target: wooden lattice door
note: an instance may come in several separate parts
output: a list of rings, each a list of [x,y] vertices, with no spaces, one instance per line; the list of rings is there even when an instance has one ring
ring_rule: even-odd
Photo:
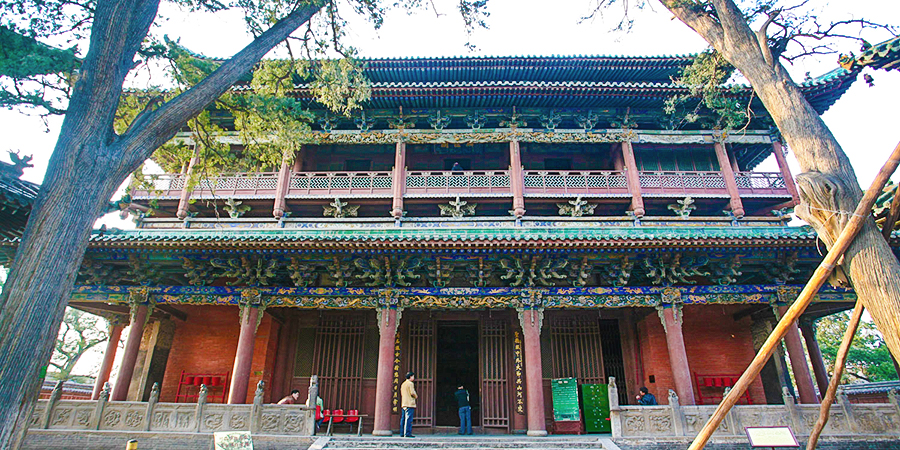
[[[316,332],[315,349],[313,356],[312,373],[319,375],[319,392],[326,409],[361,409],[362,376],[364,347],[365,318],[361,316],[341,315],[321,318]]]
[[[572,377],[577,378],[580,384],[592,384],[605,383],[604,378],[603,356],[599,323],[598,318],[571,316],[555,317],[550,320],[550,337],[552,364],[552,378],[561,378]]]
[[[430,319],[410,319],[408,329],[408,338],[407,367],[416,373],[415,386],[417,394],[417,406],[412,426],[432,427],[434,423],[434,402],[436,353],[435,348],[435,322]]]
[[[509,429],[510,406],[509,387],[508,383],[510,347],[507,320],[483,320],[481,327],[481,347],[480,352],[482,381],[481,402],[482,426],[486,428],[502,428]]]

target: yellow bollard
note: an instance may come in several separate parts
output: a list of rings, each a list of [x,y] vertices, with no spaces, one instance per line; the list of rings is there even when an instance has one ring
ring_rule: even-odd
[[[132,439],[128,441],[126,445],[125,450],[137,450],[138,448],[137,443],[139,442],[135,439]]]

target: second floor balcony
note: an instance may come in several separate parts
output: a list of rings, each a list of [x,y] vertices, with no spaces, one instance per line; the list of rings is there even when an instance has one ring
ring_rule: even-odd
[[[385,198],[393,196],[394,174],[389,171],[338,171],[334,172],[291,172],[284,194],[286,198]],[[405,197],[454,197],[458,196],[491,197],[509,197],[513,195],[510,171],[506,170],[466,171],[407,171],[402,175]],[[526,197],[619,197],[631,195],[626,171],[567,171],[523,170],[523,192]],[[656,197],[728,197],[725,178],[720,171],[638,171],[641,195]],[[190,197],[198,199],[229,198],[275,198],[278,190],[279,172],[260,172],[256,173],[228,173],[201,178],[195,182]],[[736,187],[742,196],[790,197],[783,175],[776,172],[735,172]],[[182,174],[149,175],[133,192],[134,199],[180,199],[188,177]]]

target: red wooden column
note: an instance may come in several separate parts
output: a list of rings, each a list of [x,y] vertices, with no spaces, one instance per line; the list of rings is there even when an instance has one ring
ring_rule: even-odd
[[[183,220],[187,217],[188,213],[191,191],[189,187],[191,177],[194,167],[199,161],[199,147],[195,147],[194,153],[185,172],[185,177],[176,214],[176,218]]]
[[[543,314],[543,308],[519,309],[518,316],[523,331],[524,349],[524,359],[526,383],[526,412],[528,429],[527,436],[547,436],[543,392],[543,376],[542,372],[540,336]]]
[[[393,370],[394,364],[394,348],[397,330],[400,318],[399,308],[394,307],[386,307],[378,309],[378,324],[380,336],[379,341],[379,350],[377,370],[373,436],[392,436],[391,424]]]
[[[810,373],[801,338],[799,329],[795,321],[789,328],[784,338],[784,342],[787,349],[795,381],[797,384],[799,400],[803,404],[814,404],[818,403],[812,377]],[[787,310],[788,306],[779,306],[779,312],[782,316]]]
[[[679,302],[662,307],[659,311],[666,335],[666,341],[675,387],[675,391],[678,396],[681,405],[694,405],[695,401],[691,374],[686,352],[682,327],[682,306]],[[680,293],[676,296],[681,298]]]
[[[119,342],[124,326],[120,319],[115,318],[110,320],[109,333],[109,338],[101,366],[100,371],[96,380],[91,399],[95,400],[99,399],[100,393],[104,386],[109,380]]]
[[[510,185],[513,197],[513,213],[516,218],[520,218],[525,214],[524,195],[524,173],[521,159],[520,146],[518,141],[514,140],[510,142]]]
[[[736,217],[743,217],[745,213],[737,186],[735,179],[735,175],[728,155],[722,142],[716,141],[714,145],[716,155],[725,183],[727,191],[730,197],[730,203],[731,209]]]
[[[828,374],[820,348],[816,338],[815,327],[811,320],[800,320],[799,326],[806,343],[810,358],[816,383],[821,397],[827,390],[829,382]]]
[[[775,157],[784,181],[786,188],[792,197],[794,204],[796,205],[800,203],[799,193],[784,154],[782,143],[776,140],[772,142],[773,152]]]
[[[396,220],[402,218],[403,212],[403,199],[406,189],[406,142],[399,142],[396,144],[395,159],[392,175],[392,190],[393,198],[391,214]]]
[[[240,315],[240,331],[236,354],[232,371],[232,376],[229,388],[228,404],[245,404],[249,386],[249,380],[251,373],[252,361],[257,328],[260,320],[261,295],[258,290],[248,289],[241,292]]]
[[[293,358],[289,357],[295,342],[291,339],[293,334],[295,321],[292,317],[288,316],[280,326],[276,351],[276,356],[272,379],[272,390],[273,394],[272,398],[280,398],[290,392],[291,388],[290,375],[287,374],[288,368],[293,366]]]
[[[631,208],[635,216],[639,218],[645,216],[645,210],[642,195],[638,169],[631,141],[625,141],[620,144],[624,161],[626,178],[630,192],[632,197]]]
[[[143,329],[150,313],[149,296],[149,291],[146,287],[134,289],[130,292],[131,312],[131,324],[116,382],[110,397],[111,401],[122,401],[126,400],[138,355],[143,334]]]

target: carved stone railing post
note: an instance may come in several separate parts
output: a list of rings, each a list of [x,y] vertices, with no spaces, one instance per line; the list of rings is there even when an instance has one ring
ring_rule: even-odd
[[[888,392],[888,397],[889,401],[894,407],[899,417],[900,415],[900,391],[897,389],[893,389]]]
[[[311,375],[308,391],[307,407],[315,408],[318,395],[318,375]]]
[[[614,439],[622,436],[622,427],[621,412],[622,410],[619,403],[617,386],[615,377],[609,377],[608,392],[610,408],[611,434]]]
[[[837,401],[847,419],[848,425],[851,430],[856,433],[862,433],[861,428],[858,424],[853,410],[853,406],[850,402],[846,393],[843,389],[839,388],[837,394]]]
[[[99,430],[104,410],[107,402],[108,402],[111,388],[108,382],[104,384],[104,386],[96,403],[94,414],[93,413],[90,429]]]
[[[45,429],[49,428],[52,413],[62,394],[64,382],[63,380],[58,380],[50,395],[48,403],[41,418],[41,428]]]
[[[803,425],[803,422],[798,405],[796,404],[794,396],[791,395],[787,387],[782,387],[782,396],[785,407],[791,421],[792,427],[795,430],[800,430]]]
[[[144,431],[150,431],[153,416],[153,412],[155,407],[158,402],[159,394],[159,383],[155,381],[151,388],[151,392],[146,411],[145,418]]]
[[[208,393],[208,389],[205,384],[201,384],[199,392],[198,397],[195,415],[195,420],[196,424],[195,429],[196,432],[200,432],[201,427],[202,423],[203,413],[204,408],[207,402]]]
[[[265,390],[265,382],[261,379],[257,385],[251,410],[250,417],[250,433],[256,433],[259,431],[262,414],[264,390]]]
[[[669,388],[668,393],[668,403],[671,409],[672,420],[673,426],[673,430],[676,436],[685,436],[684,413],[681,407],[679,398],[675,391]]]

